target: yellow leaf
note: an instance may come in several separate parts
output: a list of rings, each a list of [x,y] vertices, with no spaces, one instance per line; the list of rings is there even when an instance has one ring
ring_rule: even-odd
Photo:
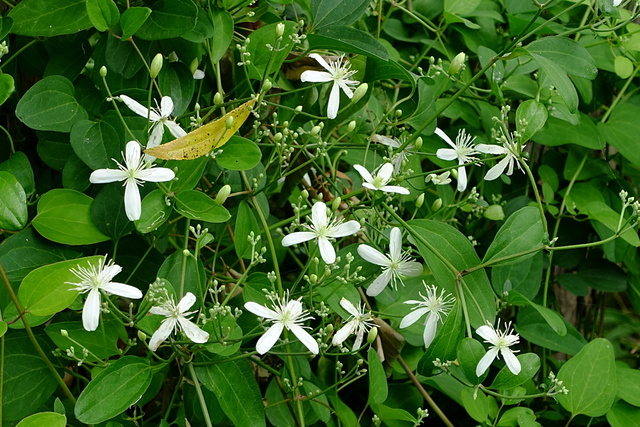
[[[212,150],[225,144],[235,133],[246,120],[256,99],[252,99],[244,104],[229,112],[222,117],[201,127],[194,130],[186,135],[168,143],[145,150],[145,153],[160,159],[171,160],[188,160],[197,158],[207,154]],[[226,125],[227,121],[231,116],[233,119],[233,123],[228,129]]]

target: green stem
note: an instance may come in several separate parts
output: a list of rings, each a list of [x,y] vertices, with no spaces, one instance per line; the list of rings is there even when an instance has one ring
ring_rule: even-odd
[[[181,273],[179,287],[179,293],[178,298],[181,299],[184,295],[184,287],[186,275],[187,257],[191,254],[188,251],[189,236],[190,228],[190,219],[186,217],[186,223],[184,235],[183,255],[182,260],[181,269]]]
[[[618,93],[614,100],[609,108],[602,117],[600,122],[604,124],[609,117],[611,113],[617,105],[624,95],[626,91],[640,70],[640,63],[634,70],[631,76],[627,80],[624,85]]]
[[[210,418],[205,398],[202,392],[200,384],[192,364],[190,362],[187,367],[195,387],[197,396],[200,403],[204,418],[205,424],[208,427],[212,427],[213,425]]]
[[[19,55],[25,50],[29,48],[31,46],[39,41],[38,39],[34,39],[32,40],[17,51],[1,65],[0,66],[0,70],[4,69],[4,67]]]
[[[527,175],[531,183],[533,191],[535,196],[542,222],[543,228],[545,233],[548,234],[548,225],[546,217],[544,212],[544,208],[542,202],[538,189],[535,178],[531,170],[528,165],[525,161],[519,161],[522,166],[526,172]]]

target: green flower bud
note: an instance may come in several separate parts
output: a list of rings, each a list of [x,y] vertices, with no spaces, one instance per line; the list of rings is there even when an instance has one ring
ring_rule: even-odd
[[[100,76],[102,77],[106,77],[107,74],[107,70],[106,66],[102,66],[99,71]]]
[[[231,192],[231,186],[227,184],[222,187],[218,193],[215,199],[215,202],[220,205],[224,204]]]
[[[302,105],[298,105],[295,109],[297,112],[301,112],[303,110],[303,106]]]
[[[61,328],[60,333],[63,337],[68,338],[69,336],[68,331],[66,329],[62,329]]]
[[[328,334],[329,333],[333,332],[334,328],[333,324],[330,323],[325,326],[325,330]]]
[[[220,92],[216,92],[214,96],[213,102],[214,100],[214,105],[219,105],[223,103],[223,97],[221,93]]]
[[[413,145],[414,145],[415,149],[418,150],[422,147],[423,143],[423,141],[422,137],[418,137]]]
[[[191,63],[189,68],[190,68],[191,75],[192,74],[194,74],[198,68],[199,63],[198,58],[194,58]]]
[[[305,189],[303,190],[302,190],[300,195],[302,199],[308,199],[309,195],[309,192]]]
[[[164,59],[162,54],[158,53],[153,59],[150,66],[150,70],[149,73],[151,78],[154,79],[157,77],[162,68]]]
[[[371,344],[372,343],[375,341],[378,334],[378,329],[377,327],[373,327],[369,332],[367,338],[367,343]]]
[[[497,221],[504,220],[505,216],[502,206],[498,205],[490,205],[484,212],[484,217],[490,220]]]
[[[357,87],[354,92],[352,97],[351,102],[354,103],[358,102],[366,93],[368,89],[368,85],[367,83],[363,83]]]
[[[312,136],[313,135],[316,136],[320,133],[322,129],[321,127],[316,125],[316,126],[313,127],[310,132]]]
[[[336,197],[332,202],[332,208],[331,206],[332,211],[337,211],[339,208],[342,202],[341,197]]]
[[[234,121],[234,117],[233,116],[229,116],[226,120],[225,125],[226,129],[231,129],[233,126]]]
[[[137,336],[140,341],[146,341],[147,337],[147,336],[143,331],[139,330],[137,332]]]
[[[424,203],[425,195],[424,193],[421,193],[416,200],[416,207],[418,208],[422,207]]]
[[[403,112],[401,109],[397,109],[396,111],[395,109],[395,117],[398,118],[402,116]]]
[[[441,198],[437,198],[432,204],[431,208],[433,211],[437,211],[442,207],[443,201]]]
[[[466,56],[464,52],[460,52],[451,62],[448,71],[450,75],[455,75],[464,69],[466,58]]]
[[[316,274],[311,274],[309,277],[309,279],[310,283],[314,284],[317,283],[318,278]]]
[[[284,22],[279,22],[276,26],[275,33],[277,38],[279,38],[283,36],[285,28],[285,26]]]
[[[356,125],[356,121],[350,121],[347,127],[347,132],[351,132],[355,129]]]
[[[262,91],[264,92],[268,92],[273,86],[272,82],[268,79],[265,79],[265,80],[262,86]]]

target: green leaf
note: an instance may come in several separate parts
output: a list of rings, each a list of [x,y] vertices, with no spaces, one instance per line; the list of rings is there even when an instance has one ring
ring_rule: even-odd
[[[389,58],[389,53],[383,45],[370,34],[361,30],[349,27],[339,26],[329,26],[319,29],[316,33],[308,34],[308,39],[310,49],[317,50],[324,49],[341,51],[364,55],[370,57],[375,57],[387,61]]]
[[[143,198],[142,203],[142,209],[141,218],[133,222],[137,231],[145,234],[155,230],[167,221],[171,213],[171,205],[166,203],[166,197],[163,191],[157,188]]]
[[[171,169],[176,171],[176,179],[175,179],[168,183],[170,192],[177,193],[186,190],[191,190],[196,186],[202,177],[205,168],[209,160],[207,156],[204,156],[199,158],[191,160],[170,160],[165,163],[164,167]]]
[[[0,40],[4,39],[9,33],[10,32],[13,25],[13,19],[7,16],[3,16],[5,17],[0,17]]]
[[[215,157],[217,164],[226,169],[240,171],[250,170],[259,164],[261,159],[262,154],[260,149],[253,141],[237,136],[232,136],[226,144],[222,148],[222,152]]]
[[[180,251],[176,251],[165,259],[157,273],[157,277],[165,279],[177,289],[181,287],[181,281],[183,281],[184,288],[184,292],[192,292],[198,299],[197,304],[201,303],[200,295],[202,295],[206,279],[204,267],[201,260],[195,260],[193,256],[186,256]]]
[[[529,44],[525,48],[537,61],[541,56],[549,62],[554,64],[569,74],[592,80],[596,77],[598,71],[594,60],[585,47],[570,38],[558,36],[542,37]]]
[[[421,219],[408,221],[410,232],[415,241],[420,253],[427,263],[435,278],[437,283],[445,288],[450,293],[456,296],[456,288],[457,272],[479,265],[480,261],[472,245],[464,235],[451,226],[439,221]],[[472,326],[478,327],[494,320],[495,314],[495,297],[485,270],[481,269],[463,277],[463,289]],[[450,266],[444,263],[442,259],[446,259]],[[426,242],[432,248],[427,247]],[[452,272],[451,268],[457,270]],[[433,252],[432,249],[439,253]]]
[[[576,112],[578,105],[578,95],[574,85],[567,75],[566,71],[552,61],[545,57],[540,55],[532,54],[532,56],[539,65],[544,74],[542,79],[539,81],[553,85],[558,92],[560,96],[564,101],[570,113]]]
[[[38,213],[32,223],[35,228],[44,237],[54,242],[72,245],[87,245],[109,240],[108,236],[104,235],[94,224],[90,213],[93,200],[88,196],[74,190],[62,189],[54,189],[44,194],[38,203]]]
[[[628,403],[621,401],[617,401],[606,414],[606,418],[611,427],[636,427],[639,425],[638,420],[640,420],[640,407],[629,405]]]
[[[574,415],[583,414],[592,417],[602,416],[610,409],[616,396],[617,386],[613,346],[607,339],[599,338],[587,344],[576,356],[565,363],[559,371],[557,377],[559,381],[563,381],[569,391],[567,395],[559,394],[556,398],[563,407]]]
[[[541,144],[549,146],[558,146],[568,144],[574,144],[594,150],[604,149],[605,143],[598,129],[590,117],[583,113],[579,113],[580,120],[574,125],[564,120],[559,119],[552,116],[548,118],[545,126],[535,134],[534,141]],[[619,110],[615,108],[614,112]]]
[[[107,318],[101,321],[96,331],[86,331],[81,322],[63,322],[53,323],[46,326],[45,331],[49,337],[59,349],[65,350],[74,345],[79,352],[78,345],[88,349],[91,353],[86,358],[87,361],[94,362],[101,362],[102,359],[107,359],[112,356],[119,355],[118,340],[126,342],[128,338],[126,330],[119,320]],[[67,331],[68,337],[62,335],[61,330]]]
[[[361,18],[369,5],[368,0],[310,0],[311,13],[313,17],[313,27],[316,29],[329,26],[349,26]]]
[[[51,427],[65,427],[67,420],[65,415],[54,412],[43,412],[34,414],[27,417],[20,421],[15,427],[40,427],[44,426]]]
[[[515,330],[526,340],[551,350],[566,353],[570,355],[576,354],[582,349],[586,342],[583,336],[570,324],[563,318],[561,319],[567,332],[565,335],[560,335],[549,325],[549,321],[542,316],[539,311],[532,307],[524,307],[519,310]]]
[[[627,364],[619,363],[616,365],[617,385],[618,387],[616,395],[630,404],[640,407],[640,370],[629,368]]]
[[[532,302],[516,291],[510,291],[508,295],[508,302],[510,305],[521,306],[529,306],[535,309],[545,320],[554,331],[556,333],[561,336],[566,336],[567,330],[563,318],[556,312],[550,309]]]
[[[512,389],[520,385],[533,378],[540,368],[540,359],[538,355],[534,353],[527,353],[516,356],[521,364],[521,371],[516,376],[509,370],[508,366],[504,366],[499,373],[498,373],[490,387],[493,389],[506,390]]]
[[[238,326],[234,316],[230,313],[219,314],[212,320],[207,322],[202,329],[209,333],[209,343],[204,345],[205,349],[210,352],[222,356],[230,356],[239,351],[243,338],[243,332],[242,328]]]
[[[122,41],[126,41],[135,34],[146,21],[152,12],[150,8],[144,7],[130,7],[124,11],[120,19],[120,23],[122,28]]]
[[[640,112],[640,107],[634,105],[629,103],[625,103],[615,108],[608,121],[604,124],[597,127],[601,132],[604,139],[615,148],[628,160],[636,166],[640,166],[640,150],[637,149],[637,140],[636,135],[640,135],[640,120],[638,120]]]
[[[75,286],[69,283],[75,283],[79,281],[78,277],[70,271],[79,267],[85,267],[89,264],[97,266],[102,256],[94,256],[78,259],[63,261],[37,268],[24,278],[19,289],[18,295],[26,310],[37,316],[45,316],[54,314],[65,309],[71,305],[78,295],[78,291],[70,290]]]
[[[115,240],[130,233],[134,228],[134,223],[127,218],[125,210],[124,199],[122,195],[122,186],[118,183],[104,184],[93,201],[91,208],[91,214],[93,222],[101,232]]]
[[[247,360],[237,360],[225,361],[221,358],[214,358],[202,357],[206,360],[214,361],[218,363],[195,367],[196,375],[206,388],[214,392],[223,410],[234,425],[250,427],[261,427],[266,425],[264,408],[260,391]]]
[[[522,258],[517,262],[491,269],[491,281],[494,289],[497,295],[501,295],[506,292],[517,291],[525,297],[530,300],[535,298],[540,288],[543,269],[543,252],[538,252],[532,257]]]
[[[280,69],[292,48],[292,43],[282,44],[281,48],[276,51],[271,51],[267,45],[276,46],[276,26],[284,23],[283,40],[288,40],[290,35],[296,33],[297,25],[291,21],[284,21],[263,26],[258,29],[251,34],[251,41],[247,48],[247,52],[250,53],[251,62],[247,67],[248,74],[251,79],[261,80],[265,76],[273,73]]]
[[[115,26],[119,22],[120,14],[117,5],[111,0],[86,0],[86,5],[87,13],[92,24],[98,31],[103,32]]]
[[[90,185],[90,177],[92,170],[86,166],[86,165],[79,157],[72,153],[68,158],[64,166],[62,173],[62,182],[64,187],[81,192],[85,191]]]
[[[477,9],[481,2],[480,0],[444,0],[444,11],[454,15],[463,16],[469,16]]]
[[[26,195],[32,194],[35,190],[35,183],[34,174],[30,162],[25,153],[19,151],[14,153],[11,157],[0,164],[0,171],[5,171],[10,173],[15,177],[22,187]]]
[[[193,75],[188,66],[181,62],[170,62],[164,64],[158,77],[158,84],[163,95],[171,97],[174,102],[173,116],[178,116],[184,114],[188,107],[194,94],[195,82]]]
[[[18,231],[25,227],[28,217],[25,191],[13,174],[4,171],[0,171],[0,194],[2,194],[0,201],[0,228],[13,231]]]
[[[370,347],[367,354],[368,360],[369,390],[369,396],[368,400],[370,404],[381,404],[387,399],[388,393],[388,386],[384,369],[378,353],[374,347]]]
[[[520,134],[520,141],[523,143],[530,140],[546,123],[548,116],[548,111],[546,106],[533,99],[529,99],[518,106],[516,113],[516,123],[517,129]]]
[[[124,356],[111,364],[97,375],[87,386],[78,397],[74,412],[78,420],[87,424],[97,424],[115,417],[137,402],[149,386],[152,378],[152,372],[148,360],[134,356]]]
[[[619,78],[625,79],[629,78],[633,74],[634,66],[633,62],[628,58],[624,56],[616,56],[614,63],[615,71]]]
[[[540,424],[536,423],[536,415],[532,409],[525,407],[516,407],[508,410],[501,416],[496,426],[499,427],[533,427],[540,426]]]
[[[416,418],[406,411],[406,410],[395,408],[380,404],[376,405],[372,405],[371,408],[374,412],[383,422],[388,423],[389,421],[398,420],[413,423],[415,426],[416,422]],[[395,425],[394,423],[389,425]],[[402,425],[407,425],[403,423]]]
[[[18,102],[16,109],[16,115],[24,124],[33,129],[61,132],[69,132],[76,121],[88,119],[87,112],[78,103],[74,97],[74,86],[67,78],[55,75],[43,78],[29,89]]]
[[[12,76],[8,74],[0,74],[0,105],[4,104],[4,103],[10,96],[15,90],[15,85],[14,80]]]
[[[526,257],[533,257],[537,252],[531,252],[527,254],[518,256],[514,256],[537,248],[542,249],[543,245],[544,232],[539,210],[534,207],[524,207],[509,216],[498,232],[494,240],[487,251],[482,263],[489,263],[493,266],[498,266],[505,265],[517,262]]]
[[[46,0],[23,0],[17,4],[7,15],[13,19],[13,23],[12,32],[19,35],[37,37],[41,36],[45,37],[49,37],[67,34],[73,34],[92,26],[86,10],[85,0],[57,0],[53,2]]]
[[[254,235],[259,236],[261,231],[256,218],[250,206],[246,201],[242,201],[238,207],[235,228],[234,227],[235,242],[234,246],[237,256],[246,259],[251,259],[252,246],[247,238],[253,230]]]
[[[486,371],[480,378],[476,374],[476,369],[479,362],[486,353],[484,346],[479,342],[472,338],[465,338],[459,342],[457,349],[457,358],[461,370],[469,381],[473,384],[480,384],[487,374]]]
[[[211,198],[200,191],[192,190],[187,190],[179,193],[175,196],[176,205],[175,210],[179,213],[188,218],[213,223],[223,223],[229,220],[231,216],[227,209],[217,203]]]
[[[190,0],[159,0],[153,4],[152,12],[139,29],[135,33],[136,36],[146,40],[160,40],[178,37],[194,28],[196,23],[198,13],[198,9],[194,3]]]
[[[390,60],[383,60],[374,56],[367,57],[365,76],[363,80],[367,82],[373,82],[379,80],[394,79],[405,80],[413,86],[415,86],[416,76],[414,75],[397,62]]]
[[[482,390],[478,390],[469,387],[464,389],[461,394],[462,404],[467,413],[475,420],[479,422],[484,422],[488,419],[491,408],[490,397],[487,397]]]
[[[227,10],[216,8],[211,8],[209,12],[211,17],[214,30],[214,36],[212,41],[211,60],[215,64],[224,56],[232,41],[234,28],[234,21],[232,16]]]
[[[437,358],[443,362],[455,360],[458,345],[464,336],[464,319],[460,303],[458,301],[454,306],[444,322],[441,328],[439,328],[433,341],[419,361],[417,367],[417,372],[422,375],[427,376],[432,375],[432,372],[440,373],[442,371],[432,363]]]
[[[420,129],[421,127],[426,121],[431,119],[436,116],[436,105],[435,101],[436,97],[433,88],[426,83],[425,79],[422,78],[418,80],[418,93],[419,99],[416,108],[416,112],[407,122],[415,129]],[[434,119],[429,127],[422,129],[422,134],[429,134],[435,131],[437,122]]]
[[[184,39],[193,43],[201,43],[214,37],[216,32],[207,12],[199,5],[197,5],[198,9],[197,18],[194,28],[181,36]],[[216,44],[216,40],[212,40],[212,44]]]
[[[74,123],[71,129],[70,138],[71,145],[76,155],[90,168],[94,170],[104,168],[112,168],[115,166],[112,159],[119,157],[124,148],[124,144],[120,143],[120,138],[116,130],[108,123],[104,121],[97,122],[88,120],[81,120]]]

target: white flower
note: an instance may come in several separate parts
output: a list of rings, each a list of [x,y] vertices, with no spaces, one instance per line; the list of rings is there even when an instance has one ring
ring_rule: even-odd
[[[395,227],[390,231],[389,251],[389,255],[384,255],[376,249],[365,244],[358,246],[357,250],[359,255],[364,259],[369,262],[383,267],[382,274],[376,278],[366,291],[367,295],[372,296],[378,296],[391,280],[393,289],[397,289],[397,281],[402,282],[402,276],[416,277],[422,274],[423,267],[420,263],[412,261],[406,252],[402,253],[402,237],[400,228]]]
[[[436,153],[437,157],[444,160],[457,160],[459,165],[458,170],[458,182],[457,187],[458,191],[465,191],[467,184],[467,176],[464,164],[477,160],[474,155],[478,154],[478,150],[473,145],[474,137],[466,133],[464,129],[460,129],[455,144],[441,129],[436,128],[435,133],[452,147],[447,149],[438,149]]]
[[[426,176],[425,182],[427,183],[431,181],[432,182],[436,185],[446,185],[450,183],[452,181],[449,177],[451,172],[447,171],[439,175],[433,173]]]
[[[378,190],[390,193],[397,193],[406,195],[410,194],[409,190],[400,186],[390,186],[386,184],[391,180],[394,169],[392,163],[386,163],[377,170],[375,177],[365,168],[362,166],[357,164],[353,166],[359,173],[365,181],[362,185],[367,188],[373,190]]]
[[[193,305],[196,301],[196,296],[192,293],[188,291],[176,306],[174,299],[168,299],[160,306],[155,306],[150,309],[148,313],[165,316],[166,317],[162,322],[160,326],[153,334],[149,342],[149,348],[153,351],[157,350],[160,344],[166,340],[172,332],[177,331],[178,327],[183,331],[187,338],[195,343],[206,343],[209,338],[209,334],[201,329],[186,317],[196,312],[187,312]]]
[[[337,115],[339,109],[340,89],[350,98],[354,97],[351,87],[356,86],[360,83],[349,78],[357,71],[351,70],[348,64],[343,65],[344,56],[341,56],[338,60],[326,62],[322,56],[314,53],[309,55],[328,71],[322,71],[308,70],[303,72],[300,77],[302,82],[329,82],[333,81],[333,85],[330,94],[327,109],[327,115],[329,119],[334,119]]]
[[[494,359],[498,356],[498,351],[502,355],[509,370],[516,376],[521,370],[521,364],[514,354],[515,351],[510,349],[509,347],[519,343],[519,334],[511,334],[511,323],[506,324],[504,333],[499,330],[500,324],[499,320],[496,329],[489,323],[480,327],[476,330],[477,334],[484,338],[485,342],[491,344],[491,347],[478,363],[475,374],[479,377],[483,375],[489,367]]]
[[[411,151],[416,148],[411,144],[408,144],[405,148],[394,155],[391,161],[394,167],[394,172],[398,174],[403,164],[408,158],[412,154]],[[402,143],[395,139],[387,137],[382,135],[374,134],[371,139],[375,142],[377,142],[392,148],[393,149],[397,149],[401,147]]]
[[[613,6],[615,7],[619,6],[622,2],[622,0],[613,0]]]
[[[477,150],[483,153],[499,155],[507,155],[488,171],[484,178],[485,180],[489,181],[494,180],[504,173],[505,169],[507,169],[506,175],[510,176],[513,172],[514,164],[517,164],[520,170],[523,170],[518,160],[520,156],[520,151],[517,143],[513,142],[505,141],[503,146],[488,144],[479,144],[476,146]]]
[[[340,329],[335,334],[332,341],[333,345],[338,346],[347,339],[350,334],[355,334],[356,338],[353,345],[353,349],[359,349],[362,345],[364,334],[370,330],[373,326],[371,313],[367,312],[365,314],[365,308],[361,302],[358,305],[357,309],[350,301],[343,297],[340,302],[340,305],[351,315],[346,324]]]
[[[115,276],[121,272],[122,268],[111,261],[106,263],[106,257],[100,259],[97,267],[89,262],[87,267],[83,267],[78,265],[77,269],[70,270],[80,281],[79,283],[69,282],[65,282],[76,287],[69,289],[83,293],[88,292],[87,298],[83,307],[82,317],[84,329],[88,331],[94,331],[98,328],[101,308],[101,291],[112,294],[128,298],[139,299],[143,296],[141,291],[133,286],[111,281]]]
[[[109,183],[119,181],[124,181],[125,191],[124,199],[125,209],[128,218],[132,221],[138,220],[141,215],[141,200],[138,185],[143,185],[144,181],[155,182],[164,182],[172,180],[176,175],[171,169],[158,167],[154,168],[150,163],[146,162],[141,154],[140,145],[135,141],[130,141],[126,147],[126,153],[123,155],[125,164],[124,166],[114,159],[120,169],[100,169],[93,172],[90,176],[90,182],[96,184]]]
[[[427,286],[423,281],[427,295],[425,296],[419,293],[424,301],[412,300],[405,301],[405,304],[414,304],[417,306],[412,308],[410,313],[403,318],[400,324],[400,328],[406,328],[414,323],[426,313],[427,315],[424,322],[425,328],[423,334],[423,338],[425,347],[429,347],[435,337],[436,333],[437,325],[442,316],[447,316],[456,299],[448,293],[445,297],[445,289],[442,290],[438,296],[436,285]]]
[[[316,239],[319,249],[322,258],[326,264],[333,264],[336,259],[336,253],[329,239],[348,236],[354,234],[360,230],[360,224],[353,219],[343,224],[341,220],[332,220],[327,216],[326,207],[323,202],[317,202],[313,205],[311,219],[312,225],[305,225],[305,227],[311,231],[295,232],[283,237],[282,244],[285,247]]]
[[[147,118],[151,121],[151,125],[149,129],[150,136],[147,144],[147,148],[151,148],[160,145],[164,131],[164,126],[167,127],[175,138],[179,138],[187,134],[175,121],[169,119],[174,107],[172,99],[167,96],[162,97],[159,108],[152,108],[148,109],[133,99],[125,95],[118,96],[127,106],[131,110],[142,117]]]
[[[300,299],[294,300],[289,300],[288,291],[283,298],[275,297],[269,297],[272,303],[273,310],[251,301],[245,303],[244,307],[249,311],[260,317],[274,322],[258,341],[256,345],[256,349],[259,354],[265,354],[272,348],[280,336],[284,328],[292,332],[302,343],[306,348],[314,354],[318,354],[319,350],[316,340],[300,325],[307,320],[312,319],[307,310],[304,310]]]
[[[200,80],[204,78],[205,76],[205,72],[199,69],[196,69],[193,73],[193,78],[196,80]]]

